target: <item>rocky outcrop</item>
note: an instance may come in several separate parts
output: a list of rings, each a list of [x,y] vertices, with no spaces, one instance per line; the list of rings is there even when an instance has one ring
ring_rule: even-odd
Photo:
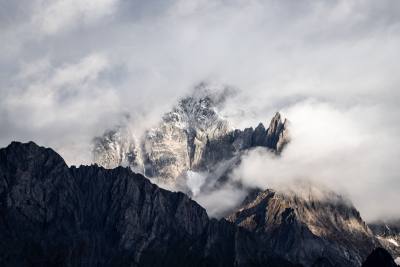
[[[274,153],[280,153],[285,145],[289,140],[288,124],[286,120],[282,121],[281,116],[278,112],[271,121],[268,130],[261,123],[254,129],[249,127],[244,130],[232,129],[228,121],[219,114],[219,110],[230,93],[230,88],[225,88],[215,91],[210,91],[205,83],[197,87],[192,95],[182,98],[172,110],[164,115],[158,126],[147,131],[143,137],[139,138],[139,144],[126,142],[127,138],[121,138],[123,130],[119,129],[112,131],[108,131],[101,137],[95,138],[93,154],[95,162],[104,167],[114,167],[120,162],[125,162],[135,170],[138,170],[138,166],[143,166],[143,174],[150,178],[160,178],[166,183],[176,184],[178,179],[185,178],[188,171],[213,173],[214,180],[219,178],[215,176],[217,167],[222,163],[228,161],[236,162],[232,158],[239,157],[241,152],[256,146],[262,146],[268,148]],[[110,138],[110,133],[114,135],[118,138]]]
[[[267,131],[266,142],[265,146],[271,148],[277,152],[281,152],[283,148],[288,142],[290,138],[289,139],[288,127],[288,123],[286,119],[282,122],[280,113],[276,113],[276,114],[272,120]]]
[[[51,149],[40,147],[31,142],[25,144],[15,142],[0,151],[0,266],[7,266],[294,266],[272,252],[266,243],[255,235],[224,220],[209,219],[205,210],[182,193],[175,193],[161,189],[139,174],[135,174],[128,168],[105,169],[97,166],[68,167],[60,156]]]
[[[389,252],[382,248],[376,248],[370,254],[362,265],[362,267],[396,267],[398,266],[394,261],[392,257]]]
[[[369,226],[373,232],[380,242],[382,247],[389,251],[396,260],[397,263],[400,264],[400,220],[391,220],[387,221],[377,221],[369,224]]]
[[[202,162],[204,158],[203,153],[207,144],[208,140],[213,140],[225,135],[229,132],[230,128],[228,122],[218,115],[216,108],[228,93],[226,91],[222,91],[217,94],[210,94],[206,91],[199,89],[194,95],[181,99],[177,105],[169,112],[164,115],[158,127],[148,130],[143,138],[143,151],[145,166],[145,175],[149,177],[161,177],[168,180],[174,180],[186,171],[190,169],[196,169]]]
[[[256,127],[252,136],[252,146],[262,146],[267,147],[277,152],[281,152],[284,146],[289,140],[288,127],[288,123],[286,119],[282,122],[280,113],[276,113],[272,119],[267,130],[265,128],[263,124],[261,123]]]
[[[323,198],[314,197],[312,193],[305,196],[292,193],[281,193],[271,190],[255,191],[246,199],[241,208],[226,218],[230,221],[262,236],[278,254],[292,261],[301,263],[305,266],[360,266],[362,262],[378,243],[368,227],[361,218],[359,212],[350,204],[339,196],[332,193],[328,198],[326,193]]]

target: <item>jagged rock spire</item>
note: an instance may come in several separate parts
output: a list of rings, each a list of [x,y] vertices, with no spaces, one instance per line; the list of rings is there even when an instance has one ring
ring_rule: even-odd
[[[268,130],[267,129],[266,146],[274,148],[277,152],[281,152],[284,146],[290,141],[288,129],[288,123],[286,119],[282,122],[281,117],[281,113],[277,112],[271,121]]]

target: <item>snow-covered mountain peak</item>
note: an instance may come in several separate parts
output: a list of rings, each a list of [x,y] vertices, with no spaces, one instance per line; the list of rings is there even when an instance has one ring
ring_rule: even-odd
[[[220,111],[227,98],[232,95],[234,91],[230,87],[222,86],[213,86],[211,87],[203,83],[194,88],[193,92],[185,97],[179,100],[176,106],[173,107],[171,111],[163,115],[162,122],[166,124],[171,124],[179,128],[189,131],[200,131],[212,133],[219,129],[228,130],[229,128],[229,123],[220,113]]]
[[[130,132],[120,127],[110,131],[106,131],[103,136],[95,138],[93,153],[95,162],[105,167],[114,167],[125,162],[128,157],[128,166],[134,166],[135,170],[139,170],[149,178],[159,178],[170,183],[175,184],[183,180],[184,188],[178,188],[186,192],[190,192],[188,182],[191,174],[187,171],[199,172],[212,175],[215,179],[219,179],[220,175],[216,175],[216,169],[224,162],[231,162],[232,166],[227,168],[221,175],[225,175],[233,168],[243,151],[259,145],[268,148],[275,153],[279,153],[288,141],[288,132],[286,128],[286,123],[282,122],[280,114],[276,114],[270,123],[270,129],[266,129],[261,123],[255,130],[251,127],[244,130],[233,129],[227,119],[222,116],[220,112],[224,105],[235,92],[232,88],[225,86],[219,86],[202,83],[195,87],[191,94],[181,98],[171,110],[163,115],[158,125],[148,130],[136,141]]]

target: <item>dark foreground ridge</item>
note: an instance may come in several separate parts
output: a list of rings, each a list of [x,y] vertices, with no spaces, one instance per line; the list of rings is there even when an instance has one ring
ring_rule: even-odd
[[[34,142],[25,143],[13,142],[6,148],[0,150],[0,266],[277,266],[282,267],[294,265],[273,253],[265,242],[255,235],[224,220],[209,219],[205,210],[182,193],[176,193],[161,189],[142,176],[122,167],[108,170],[97,166],[68,167],[60,156],[51,149],[37,146]]]

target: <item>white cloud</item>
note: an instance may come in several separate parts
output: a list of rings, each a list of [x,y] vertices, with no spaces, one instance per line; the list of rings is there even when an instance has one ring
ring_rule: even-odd
[[[186,176],[186,183],[190,190],[194,197],[195,196],[200,192],[200,190],[202,185],[204,184],[206,177],[200,173],[195,172],[191,171],[187,171]]]
[[[113,14],[118,0],[44,0],[40,0],[37,4],[33,18],[33,23],[37,25],[40,29],[42,31],[47,34],[54,34],[64,29],[68,29],[79,23],[86,24],[94,23],[98,20],[105,16]]]
[[[201,205],[206,208],[208,215],[214,217],[219,218],[226,215],[226,213],[230,211],[243,201],[246,195],[247,190],[238,188],[238,187],[228,183],[223,186],[217,190],[207,191],[208,192],[203,192],[194,197],[194,200],[198,202]]]
[[[111,117],[115,119],[115,113],[119,113],[119,98],[115,91],[108,85],[100,82],[100,76],[102,72],[106,72],[109,63],[104,56],[97,54],[92,54],[78,62],[66,64],[55,68],[46,60],[28,65],[24,65],[18,77],[22,79],[29,79],[30,83],[23,87],[18,87],[11,91],[7,95],[1,102],[2,110],[10,117],[16,118],[11,122],[16,128],[25,129],[22,135],[29,140],[29,133],[36,137],[38,141],[47,139],[48,134],[62,137],[50,142],[54,147],[59,149],[63,152],[70,151],[64,155],[69,163],[79,163],[84,160],[89,163],[91,158],[82,156],[82,149],[86,149],[85,155],[90,153],[88,145],[97,127],[107,127],[103,124]],[[82,144],[82,137],[87,145],[76,151],[77,146],[73,146],[74,142]],[[73,145],[72,151],[68,146]],[[37,71],[33,69],[38,66]],[[17,138],[16,133],[13,138]]]
[[[291,121],[291,132],[292,140],[279,158],[263,149],[255,149],[244,156],[241,165],[233,172],[233,178],[251,187],[270,188],[286,190],[289,188],[298,190],[298,180],[307,180],[348,196],[366,219],[373,219],[398,214],[398,209],[391,204],[397,201],[394,196],[398,193],[398,183],[397,161],[400,157],[400,153],[395,146],[397,134],[390,127],[382,127],[386,124],[379,115],[381,112],[378,107],[352,107],[348,109],[341,110],[330,104],[311,101],[306,101],[287,108],[284,112]],[[376,204],[378,198],[380,204]]]

